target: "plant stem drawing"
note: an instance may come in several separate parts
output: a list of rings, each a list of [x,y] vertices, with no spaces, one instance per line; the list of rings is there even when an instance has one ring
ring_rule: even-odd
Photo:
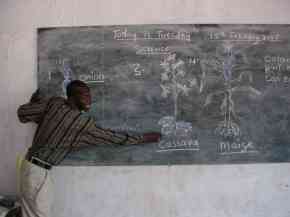
[[[238,52],[234,52],[231,45],[225,45],[224,50],[225,55],[222,60],[216,61],[215,70],[220,73],[221,72],[224,83],[223,89],[215,91],[207,95],[206,100],[204,106],[209,106],[212,102],[214,97],[219,95],[223,95],[223,99],[221,103],[220,108],[222,114],[224,118],[218,125],[215,132],[225,138],[233,138],[241,136],[241,131],[239,125],[234,121],[239,118],[236,115],[235,108],[235,104],[233,98],[233,94],[237,92],[243,92],[247,94],[252,97],[255,97],[261,95],[260,91],[254,88],[249,84],[253,82],[253,74],[249,71],[244,71],[240,72],[237,66],[236,61],[236,56]],[[235,76],[232,74],[235,72]]]
[[[160,64],[163,70],[161,74],[161,82],[160,86],[162,90],[161,96],[164,98],[168,98],[171,94],[174,104],[174,116],[167,116],[160,119],[158,124],[162,126],[162,134],[166,136],[177,136],[177,135],[186,137],[187,136],[191,136],[192,132],[192,124],[187,122],[181,121],[177,121],[178,113],[178,99],[180,95],[189,96],[189,92],[194,88],[197,88],[197,79],[194,77],[187,74],[185,69],[185,65],[184,61],[179,58],[177,58],[175,52],[166,57]]]
[[[231,117],[233,115],[234,117],[235,113],[234,102],[232,98],[232,90],[231,86],[232,76],[232,72],[234,61],[234,56],[231,49],[229,48],[226,53],[226,55],[225,59],[223,63],[223,75],[226,89],[224,93],[224,98],[223,100],[220,108],[224,116],[224,120],[220,123],[216,130],[218,131],[218,133],[225,137],[238,136],[240,135],[240,131],[239,126],[235,123],[234,122]]]
[[[170,94],[172,96],[174,104],[174,117],[176,121],[178,114],[178,99],[180,95],[189,96],[189,91],[193,88],[197,86],[197,78],[188,76],[185,70],[185,65],[184,61],[178,58],[177,60],[176,55],[177,54],[173,53],[166,57],[160,65],[164,71],[161,74],[161,82],[160,86],[162,90],[161,96],[164,98],[168,98]]]

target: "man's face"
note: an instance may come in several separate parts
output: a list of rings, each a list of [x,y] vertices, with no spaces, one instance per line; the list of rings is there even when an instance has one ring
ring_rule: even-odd
[[[81,87],[83,88],[78,88],[78,90],[76,96],[74,97],[76,105],[79,109],[81,111],[88,111],[90,109],[91,103],[91,96],[89,88]]]

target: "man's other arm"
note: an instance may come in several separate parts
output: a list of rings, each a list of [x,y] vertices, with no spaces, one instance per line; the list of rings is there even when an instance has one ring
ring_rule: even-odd
[[[28,122],[32,122],[39,123],[40,119],[41,120],[46,108],[48,101],[49,100],[43,97],[42,97],[39,90],[37,90],[37,91],[33,93],[31,97],[29,102],[20,106],[17,111],[18,119],[19,117],[20,122],[24,123]]]

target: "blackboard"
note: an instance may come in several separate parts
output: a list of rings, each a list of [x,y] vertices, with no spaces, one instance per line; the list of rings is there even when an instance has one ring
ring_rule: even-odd
[[[289,41],[290,25],[258,25],[182,24],[130,25],[42,28],[38,29],[38,86],[48,95],[65,95],[65,86],[73,79],[83,80],[90,86],[93,97],[92,109],[86,114],[95,118],[97,126],[136,135],[151,131],[162,132],[162,139],[159,143],[127,146],[95,146],[77,151],[69,155],[62,164],[90,165],[183,164],[203,163],[208,164],[270,162],[290,162],[290,117],[289,113],[290,99],[290,46]]]

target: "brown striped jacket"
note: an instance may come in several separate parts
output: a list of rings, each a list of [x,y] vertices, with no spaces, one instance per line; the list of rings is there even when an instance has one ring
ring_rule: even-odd
[[[30,122],[34,122],[38,124],[34,137],[32,145],[27,153],[27,157],[36,157],[53,165],[57,165],[65,158],[68,153],[77,148],[92,145],[102,145],[115,144],[119,145],[128,144],[134,144],[141,143],[142,139],[138,137],[129,136],[125,134],[121,134],[108,129],[104,129],[96,126],[95,121],[93,118],[82,115],[80,111],[72,109],[64,98],[60,97],[53,97],[47,100],[43,100],[36,102],[30,102],[19,107],[18,112],[19,120],[23,123]]]

